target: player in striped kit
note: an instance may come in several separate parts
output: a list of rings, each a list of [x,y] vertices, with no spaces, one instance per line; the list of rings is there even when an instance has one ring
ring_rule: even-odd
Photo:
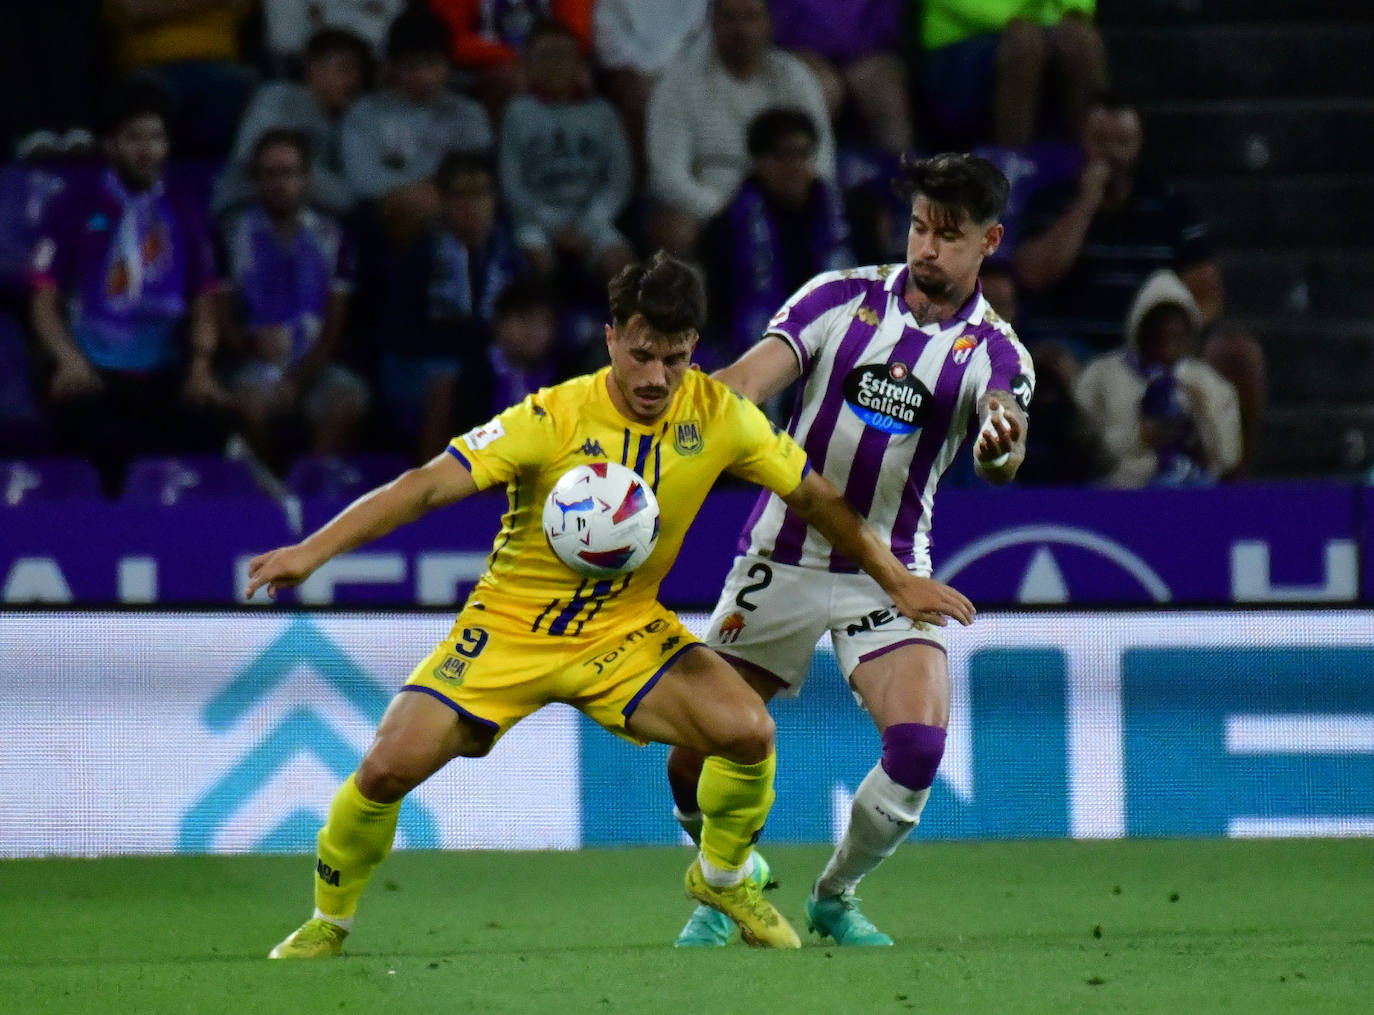
[[[977,278],[983,260],[1000,244],[1008,182],[991,162],[971,155],[946,154],[923,160],[904,159],[898,187],[913,202],[906,263],[825,273],[811,280],[776,313],[760,343],[715,376],[758,403],[803,380],[788,429],[818,468],[887,541],[895,556],[917,575],[929,576],[932,511],[937,481],[972,434],[976,472],[994,484],[1010,481],[1025,456],[1026,414],[1035,380],[1029,355],[984,298]],[[799,693],[820,634],[829,630],[841,670],[882,737],[881,758],[856,791],[848,829],[806,900],[809,927],[842,945],[887,946],[893,941],[864,917],[853,894],[857,884],[904,841],[918,822],[942,756],[949,717],[950,687],[941,626],[904,619],[879,587],[776,496],[764,492],[746,525],[737,557],[710,623],[706,640],[729,660],[763,699]],[[697,835],[696,783],[701,758],[676,748],[667,761],[677,817],[689,834]],[[704,907],[695,912],[677,940],[680,947],[725,945],[732,925]]]

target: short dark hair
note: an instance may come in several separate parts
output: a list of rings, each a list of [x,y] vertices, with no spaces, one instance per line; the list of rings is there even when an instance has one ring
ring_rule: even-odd
[[[814,120],[803,110],[777,107],[765,109],[750,121],[747,131],[747,148],[749,156],[755,159],[775,152],[784,139],[799,133],[806,134],[813,148],[819,143],[819,134]]]
[[[326,26],[319,29],[310,36],[304,49],[304,63],[308,65],[313,62],[337,54],[352,55],[358,62],[365,81],[370,81],[374,70],[372,49],[366,41],[356,33],[345,28],[330,26]]]
[[[662,335],[675,335],[690,329],[699,330],[706,320],[706,296],[704,283],[699,272],[686,262],[660,250],[653,255],[647,263],[637,263],[626,266],[608,284],[609,303],[613,322],[619,329],[637,314],[643,317],[651,328]]]
[[[480,151],[471,151],[451,150],[443,156],[435,172],[435,184],[441,192],[447,191],[458,177],[470,173],[482,173],[495,181],[498,175],[492,157]]]
[[[923,195],[931,202],[953,212],[963,212],[976,223],[991,223],[1000,219],[1005,210],[1010,189],[1008,179],[995,164],[985,158],[965,153],[947,153],[923,159],[904,154],[901,164],[901,175],[893,181],[894,188],[906,200],[913,201],[917,195]]]
[[[108,95],[101,111],[100,128],[103,136],[110,137],[116,134],[130,121],[145,116],[157,116],[165,125],[169,123],[173,106],[171,95],[163,85],[154,78],[144,75],[135,75],[123,81]]]
[[[521,277],[513,280],[502,289],[496,298],[493,305],[494,316],[499,318],[509,315],[541,310],[554,314],[556,310],[553,298],[547,288],[546,284],[532,277]]]
[[[307,171],[310,167],[312,160],[309,141],[302,132],[284,128],[272,128],[263,133],[253,145],[249,165],[250,175],[256,177],[261,157],[268,149],[279,146],[287,146],[295,148],[301,157],[303,166]]]
[[[450,35],[447,22],[425,4],[407,6],[391,24],[387,34],[386,53],[388,60],[396,61],[407,56],[438,53],[448,57],[450,51],[449,42]]]

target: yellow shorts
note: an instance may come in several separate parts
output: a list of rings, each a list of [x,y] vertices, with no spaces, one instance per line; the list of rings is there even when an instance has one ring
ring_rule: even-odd
[[[666,669],[686,650],[700,643],[669,610],[655,601],[636,613],[634,623],[615,627],[603,635],[589,639],[551,636],[519,628],[510,620],[470,603],[458,616],[448,637],[414,670],[401,690],[431,694],[463,716],[493,730],[496,740],[516,723],[548,703],[561,702],[575,707],[609,731],[641,745],[647,742],[626,731],[626,721]]]

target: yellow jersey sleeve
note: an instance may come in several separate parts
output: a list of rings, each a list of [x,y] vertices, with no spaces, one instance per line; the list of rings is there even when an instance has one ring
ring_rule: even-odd
[[[759,484],[782,496],[793,493],[810,467],[805,452],[787,433],[773,425],[756,405],[732,391],[723,406],[723,429],[735,436],[735,459],[726,471],[746,480]]]
[[[554,420],[547,408],[541,391],[528,396],[521,402],[505,410],[488,422],[452,440],[447,450],[468,469],[479,489],[507,484],[525,469],[546,464],[558,440]]]

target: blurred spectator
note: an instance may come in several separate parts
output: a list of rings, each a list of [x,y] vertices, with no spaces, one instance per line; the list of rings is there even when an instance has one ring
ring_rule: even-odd
[[[432,7],[447,22],[453,58],[460,70],[475,72],[475,91],[495,120],[499,118],[508,100],[528,87],[519,56],[534,28],[542,20],[555,20],[571,32],[583,53],[591,52],[592,0],[429,0]]]
[[[695,248],[699,227],[728,203],[751,167],[746,145],[747,126],[754,116],[768,107],[797,107],[811,116],[820,134],[816,162],[821,177],[835,180],[835,148],[824,100],[815,78],[798,59],[772,45],[772,25],[766,0],[716,0],[712,9],[710,39],[668,70],[653,91],[647,112],[646,141],[650,191],[659,204],[651,230],[651,245],[684,254]]]
[[[488,420],[491,415],[523,400],[526,396],[567,376],[566,365],[558,354],[556,308],[545,286],[533,278],[514,280],[499,293],[493,305],[492,342],[488,350],[484,372],[477,363],[462,388],[469,394],[456,410],[456,431]]]
[[[838,189],[820,177],[815,161],[819,138],[817,126],[806,113],[792,109],[766,109],[749,124],[747,143],[753,166],[733,200],[703,230],[701,252],[711,298],[715,351],[720,367],[738,357],[763,336],[769,320],[794,292],[818,273],[854,265],[848,226]]]
[[[134,82],[119,90],[104,133],[109,166],[95,187],[69,188],[55,196],[45,211],[33,257],[31,321],[54,366],[47,390],[60,440],[71,450],[88,455],[100,469],[107,492],[117,490],[129,458],[150,451],[213,449],[223,442],[221,410],[231,401],[212,371],[217,339],[211,296],[215,283],[207,234],[195,210],[166,191],[161,174],[168,152],[166,95],[150,82]]]
[[[604,293],[604,282],[618,273],[633,256],[631,246],[614,224],[632,197],[633,171],[629,149],[615,110],[606,100],[590,95],[589,69],[572,33],[554,21],[544,21],[529,34],[525,46],[525,63],[531,94],[512,98],[503,120],[500,147],[500,189],[515,219],[517,239],[526,255],[542,274],[561,268],[565,274],[583,264],[597,273],[594,293]]]
[[[351,451],[357,426],[368,404],[368,391],[363,381],[333,360],[339,346],[351,282],[350,256],[341,226],[334,220],[304,206],[310,174],[309,144],[302,134],[271,129],[258,140],[250,164],[256,188],[256,202],[236,218],[225,234],[226,285],[222,293],[226,335],[247,356],[233,380],[247,439],[257,457],[280,475],[290,463],[292,428],[300,421],[309,429],[309,451],[320,456]]]
[[[383,389],[389,412],[403,438],[417,448],[415,460],[422,461],[441,451],[455,432],[454,404],[460,378],[484,368],[497,297],[511,281],[529,272],[508,225],[499,214],[496,175],[489,160],[473,153],[452,153],[444,159],[435,178],[443,211],[436,226],[391,262],[384,286],[379,338]]]
[[[1087,116],[1082,137],[1084,164],[1078,176],[1031,195],[1021,218],[1022,237],[1012,259],[1025,299],[1019,333],[1029,342],[1050,339],[1065,341],[1079,358],[1117,346],[1120,325],[1135,294],[1156,269],[1168,267],[1178,274],[1198,304],[1204,329],[1210,329],[1203,355],[1234,384],[1240,398],[1247,460],[1254,449],[1267,390],[1264,356],[1258,342],[1241,328],[1220,320],[1224,307],[1223,279],[1207,240],[1208,228],[1175,190],[1137,171],[1144,139],[1139,115],[1132,106],[1110,96],[1096,98]]]
[[[221,159],[229,152],[235,127],[255,81],[255,74],[240,62],[239,26],[252,9],[252,0],[104,0],[106,15],[111,26],[117,67],[127,74],[140,70],[156,77],[171,94],[173,106],[169,122],[172,143],[181,159]]]
[[[230,162],[215,187],[213,207],[219,215],[253,200],[254,184],[248,166],[258,141],[269,130],[291,130],[307,138],[312,169],[308,202],[336,216],[348,213],[353,196],[343,171],[341,125],[343,117],[359,98],[372,74],[371,50],[360,37],[345,29],[325,28],[312,35],[305,49],[303,83],[280,81],[267,83],[256,90],[240,124]]]
[[[1026,457],[1017,473],[1017,482],[1024,485],[1074,485],[1095,482],[1101,479],[1113,465],[1102,445],[1097,426],[1075,399],[1074,386],[1082,367],[1063,343],[1044,342],[1030,349],[1035,366],[1036,384],[1032,409],[1035,437],[1027,443]],[[996,309],[988,287],[984,293]]]
[[[832,122],[837,122],[847,102],[854,108],[868,140],[890,153],[900,154],[913,147],[914,137],[907,66],[896,50],[900,46],[904,0],[770,0],[778,44],[801,58],[818,78]]]
[[[1090,421],[1097,427],[1112,466],[1105,483],[1122,488],[1151,484],[1190,485],[1228,477],[1240,462],[1243,443],[1237,393],[1230,383],[1195,354],[1202,313],[1188,289],[1174,272],[1162,268],[1149,277],[1132,302],[1126,321],[1124,348],[1089,361],[1077,378],[1073,394]]]
[[[363,40],[372,58],[382,57],[388,27],[407,5],[407,0],[262,0],[262,6],[267,47],[280,71],[296,70],[303,51],[308,61],[309,40],[324,28],[345,30]]]
[[[603,71],[603,90],[620,111],[638,168],[644,166],[645,112],[653,86],[668,66],[679,59],[701,40],[707,20],[711,0],[597,0],[593,14],[593,37],[596,58]]]
[[[345,174],[355,197],[380,202],[380,213],[393,241],[404,243],[438,212],[439,199],[431,178],[445,153],[456,150],[489,152],[494,142],[490,122],[481,104],[445,89],[450,66],[443,22],[424,6],[408,8],[393,22],[388,35],[387,62],[391,81],[386,88],[361,98],[345,117],[342,128]]]
[[[963,147],[988,141],[1010,147],[1026,144],[1041,133],[1041,125],[1071,136],[1077,133],[1091,96],[1107,87],[1106,49],[1093,21],[1097,0],[924,0],[920,5],[919,95],[941,145]],[[1057,87],[1054,106],[1046,107],[1045,92]]]

